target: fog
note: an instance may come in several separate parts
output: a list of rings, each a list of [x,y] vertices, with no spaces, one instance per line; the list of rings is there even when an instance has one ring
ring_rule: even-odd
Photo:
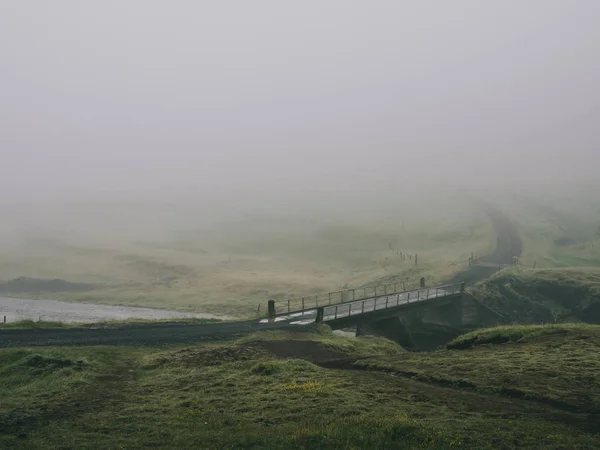
[[[424,194],[523,190],[543,192],[596,185],[600,156],[596,127],[600,120],[600,31],[597,26],[600,5],[596,0],[364,2],[342,1],[167,2],[143,0],[88,2],[58,0],[0,3],[0,198],[4,205],[3,226],[64,227],[65,217],[72,226],[114,227],[116,223],[156,223],[156,210],[173,222],[185,212],[200,221],[210,204],[212,218],[236,211],[253,211],[266,206],[291,210],[321,202],[328,209],[345,200],[347,208],[391,204],[399,197],[417,198]]]

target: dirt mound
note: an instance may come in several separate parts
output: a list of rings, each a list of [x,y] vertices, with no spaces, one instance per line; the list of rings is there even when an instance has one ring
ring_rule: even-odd
[[[100,286],[86,283],[75,283],[59,279],[41,279],[25,277],[20,277],[0,284],[0,293],[44,293],[67,292],[80,292],[89,291],[97,288]]]
[[[256,360],[268,355],[268,352],[260,348],[245,346],[230,346],[222,347],[201,349],[193,348],[185,349],[171,353],[167,356],[157,359],[158,365],[173,365],[190,367],[209,366],[217,366],[226,363],[238,361],[243,361]]]
[[[254,347],[258,347],[264,349],[280,358],[294,358],[303,359],[315,363],[343,358],[347,357],[347,355],[325,344],[308,340],[274,340],[272,341],[258,341],[248,344]]]
[[[263,359],[270,359],[274,357],[282,359],[301,359],[313,363],[335,360],[342,358],[348,358],[346,354],[336,350],[325,344],[308,340],[295,340],[290,339],[284,340],[254,341],[242,344],[209,348],[188,348],[166,354],[156,359],[156,365],[169,365],[191,367],[214,366],[233,362],[246,361],[257,361]]]

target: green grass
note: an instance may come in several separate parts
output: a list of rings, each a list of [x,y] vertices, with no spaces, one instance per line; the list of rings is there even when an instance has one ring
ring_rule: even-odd
[[[439,351],[427,354],[408,353],[384,339],[335,337],[325,326],[311,332],[266,332],[231,341],[182,347],[150,348],[105,347],[0,350],[0,448],[206,448],[356,449],[421,448],[597,448],[600,444],[597,413],[600,402],[600,327],[572,325],[559,333],[556,329],[520,328],[520,336],[501,345],[485,344],[462,350]],[[480,331],[481,335],[500,332],[516,337],[511,329]]]
[[[549,405],[558,410],[581,414],[580,421],[589,420],[600,425],[600,325],[569,324],[565,325],[525,326],[510,326],[479,330],[460,337],[448,344],[449,351],[442,351],[429,354],[404,354],[394,358],[380,358],[358,361],[358,366],[394,372],[433,384],[456,387],[474,392],[496,395],[500,397],[525,399],[540,404]]]
[[[447,344],[447,349],[461,349],[472,348],[479,345],[512,343],[526,343],[545,336],[569,336],[569,340],[575,337],[581,339],[585,336],[597,336],[599,327],[596,325],[566,323],[564,324],[530,325],[519,325],[501,326],[477,330],[460,336],[453,340]]]

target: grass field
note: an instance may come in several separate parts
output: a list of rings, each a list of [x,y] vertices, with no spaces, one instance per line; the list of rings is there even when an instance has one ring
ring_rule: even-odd
[[[102,285],[63,291],[37,290],[4,293],[0,295],[58,299],[83,302],[179,309],[241,317],[255,314],[259,303],[265,304],[268,298],[294,297],[377,283],[383,280],[413,280],[425,275],[432,284],[466,268],[470,252],[485,254],[493,249],[495,236],[486,217],[466,208],[455,211],[440,210],[439,214],[359,214],[338,219],[249,218],[230,221],[211,228],[174,230],[159,238],[106,240],[59,237],[30,239],[3,250],[0,262],[0,276],[6,280],[23,276],[47,279],[58,278],[72,282]],[[414,265],[414,253],[419,255],[419,266]],[[404,260],[399,252],[409,255]]]
[[[408,448],[597,448],[600,444],[600,352],[600,326],[572,325],[566,326],[504,328],[480,331],[453,341],[452,349],[423,354],[407,353],[391,342],[373,338],[346,339],[333,336],[326,327],[301,333],[265,332],[232,341],[185,347],[152,348],[104,347],[0,350],[0,447],[5,448],[267,448],[363,448],[367,449]]]
[[[506,206],[506,210],[515,218],[524,247],[524,251],[519,261],[523,267],[533,268],[534,264],[539,268],[566,267],[600,267],[600,211],[596,201],[592,204],[584,199],[573,197],[569,197],[565,199],[532,199],[525,196],[521,201]]]

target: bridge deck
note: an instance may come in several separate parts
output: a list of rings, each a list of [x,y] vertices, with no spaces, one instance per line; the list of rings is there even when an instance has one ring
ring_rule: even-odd
[[[463,283],[450,285],[429,288],[424,288],[390,295],[386,295],[332,305],[323,306],[323,322],[331,321],[354,316],[358,316],[377,311],[394,308],[401,306],[434,299],[440,299],[460,293],[463,289]],[[271,321],[278,322],[285,321],[291,324],[307,324],[314,323],[317,319],[318,308],[313,308],[305,310],[291,313],[285,313],[277,316],[271,319],[264,319],[260,322],[267,322]]]

